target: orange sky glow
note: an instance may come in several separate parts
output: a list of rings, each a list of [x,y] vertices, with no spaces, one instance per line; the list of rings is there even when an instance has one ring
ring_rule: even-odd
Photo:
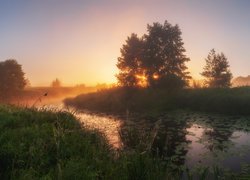
[[[1,4],[0,11],[0,34],[1,43],[0,48],[0,61],[12,58],[16,59],[22,65],[27,77],[30,81],[32,86],[45,86],[50,84],[55,78],[59,78],[64,85],[73,85],[83,83],[87,85],[94,85],[98,83],[115,83],[116,79],[115,74],[119,72],[116,67],[117,59],[120,55],[120,49],[128,36],[132,33],[136,33],[140,36],[146,33],[146,25],[155,22],[163,23],[166,19],[172,24],[179,24],[182,34],[185,49],[187,50],[186,55],[192,60],[187,65],[192,76],[197,79],[201,78],[200,73],[205,63],[204,59],[213,47],[219,52],[223,51],[228,58],[234,76],[250,74],[250,60],[249,62],[250,52],[247,47],[250,40],[250,25],[248,18],[250,14],[246,7],[247,1],[239,3],[230,0],[226,0],[210,2],[203,2],[192,0],[188,1],[182,0],[173,1],[168,0],[144,1],[140,0],[136,1],[98,1],[56,0],[54,1],[25,1],[25,3],[18,1],[8,2]]]

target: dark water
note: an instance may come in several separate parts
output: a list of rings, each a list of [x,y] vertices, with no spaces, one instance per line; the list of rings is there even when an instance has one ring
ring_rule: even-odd
[[[148,123],[149,125],[144,125],[151,120],[134,117],[130,120],[122,119],[118,119],[111,116],[102,116],[94,114],[80,114],[81,120],[91,128],[96,128],[105,133],[112,144],[117,148],[122,148],[126,146],[126,142],[122,142],[118,132],[121,131],[127,126],[137,126],[137,128],[145,128],[145,132],[151,135],[155,133],[157,135],[151,145],[152,149],[167,160],[171,160],[178,166],[188,167],[191,169],[198,169],[202,167],[217,167],[234,172],[239,172],[243,169],[249,171],[250,161],[250,117],[230,116],[223,116],[207,114],[195,113],[178,112],[164,115],[155,120],[156,123]],[[141,139],[142,140],[149,141],[143,135]],[[158,122],[159,127],[155,129],[155,127]]]
[[[218,166],[224,169],[232,170],[238,173],[244,165],[250,165],[250,134],[246,131],[240,130],[235,128],[225,129],[221,128],[211,127],[209,125],[205,125],[197,123],[193,123],[190,128],[187,128],[188,133],[187,133],[186,137],[190,142],[188,145],[188,151],[185,158],[186,159],[185,164],[186,166],[199,168],[201,166]]]
[[[177,112],[166,116],[162,130],[166,132],[169,137],[170,141],[164,143],[167,152],[170,151],[167,155],[174,156],[179,164],[192,169],[198,169],[202,167],[217,167],[230,172],[239,172],[243,170],[250,172],[250,124],[250,117],[232,116],[226,116],[196,113]]]
[[[202,167],[218,167],[232,172],[249,171],[250,174],[250,117],[236,116],[225,116],[181,111],[179,112],[166,113],[158,117],[146,117],[128,116],[119,118],[112,116],[89,113],[76,112],[76,115],[85,127],[97,129],[106,135],[110,143],[116,148],[121,149],[129,145],[120,137],[122,131],[128,127],[135,127],[138,129],[144,129],[144,133],[154,137],[152,143],[147,136],[140,136],[142,131],[137,135],[142,137],[140,141],[144,141],[150,145],[152,152],[162,157],[167,160],[171,160],[176,167],[187,167],[191,169],[198,169]],[[60,102],[47,107],[56,107],[60,109],[64,106]]]

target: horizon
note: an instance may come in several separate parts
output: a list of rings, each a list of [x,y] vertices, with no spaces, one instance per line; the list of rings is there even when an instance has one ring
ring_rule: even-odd
[[[64,85],[86,84],[88,86],[92,86],[98,83],[105,83],[110,84],[116,82],[115,74],[119,73],[116,67],[117,59],[120,55],[120,49],[129,35],[135,33],[141,36],[146,32],[146,26],[154,22],[158,22],[162,23],[166,20],[173,25],[178,24],[182,32],[182,37],[187,57],[191,58],[187,65],[188,69],[194,79],[201,79],[200,73],[205,63],[205,59],[212,48],[219,52],[223,52],[228,59],[234,78],[240,76],[247,77],[250,73],[250,62],[248,59],[250,55],[248,48],[250,25],[248,18],[250,15],[248,8],[250,4],[247,0],[240,1],[227,0],[208,2],[203,2],[192,0],[187,2],[183,0],[173,1],[134,1],[118,2],[113,0],[109,1],[65,1],[35,1],[27,0],[22,2],[16,0],[12,1],[1,1],[0,12],[0,37],[2,41],[0,48],[0,62],[9,59],[16,59],[22,66],[27,78],[30,80],[31,86],[48,86],[56,78],[60,79]]]

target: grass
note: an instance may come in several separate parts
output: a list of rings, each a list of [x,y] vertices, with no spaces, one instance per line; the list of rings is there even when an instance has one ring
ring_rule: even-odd
[[[130,153],[120,152],[118,156],[116,154],[107,143],[106,138],[96,131],[83,129],[74,116],[66,112],[60,112],[46,109],[42,110],[21,108],[10,106],[0,106],[0,179],[125,179],[163,179],[166,173],[164,165],[157,158],[153,158],[150,154]]]
[[[175,91],[169,91],[162,89],[149,89],[137,88],[131,89],[119,88],[115,88],[87,94],[80,95],[74,98],[69,98],[64,100],[64,104],[78,108],[99,112],[118,113],[123,113],[128,111],[132,112],[147,113],[156,113],[157,114],[171,110],[182,109],[186,109],[194,111],[208,112],[232,115],[250,115],[249,106],[250,108],[250,87],[240,87],[238,88],[229,88],[211,89],[207,88],[201,89],[186,89]]]

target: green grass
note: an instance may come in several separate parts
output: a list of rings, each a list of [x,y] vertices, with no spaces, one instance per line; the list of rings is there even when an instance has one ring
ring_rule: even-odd
[[[240,87],[238,88],[232,88],[210,89],[199,89],[187,90],[182,93],[179,97],[177,97],[178,106],[183,108],[187,108],[193,110],[206,112],[210,112],[223,114],[236,115],[250,115],[250,112],[248,107],[250,107],[250,87]]]
[[[162,179],[166,174],[165,167],[157,158],[153,158],[150,154],[131,153],[121,152],[117,155],[108,144],[104,136],[95,131],[82,128],[74,116],[66,112],[61,112],[49,110],[42,110],[21,108],[10,106],[0,106],[0,179],[125,179]]]
[[[201,89],[186,89],[175,91],[169,91],[162,89],[148,89],[138,88],[130,89],[118,88],[100,91],[99,92],[80,95],[74,98],[69,98],[64,100],[64,104],[71,106],[92,111],[114,113],[123,113],[129,110],[130,112],[149,113],[157,113],[165,112],[169,110],[184,109],[195,111],[208,112],[233,115],[250,115],[249,107],[250,107],[250,87],[241,87],[239,88],[231,88],[211,89],[207,88]]]

